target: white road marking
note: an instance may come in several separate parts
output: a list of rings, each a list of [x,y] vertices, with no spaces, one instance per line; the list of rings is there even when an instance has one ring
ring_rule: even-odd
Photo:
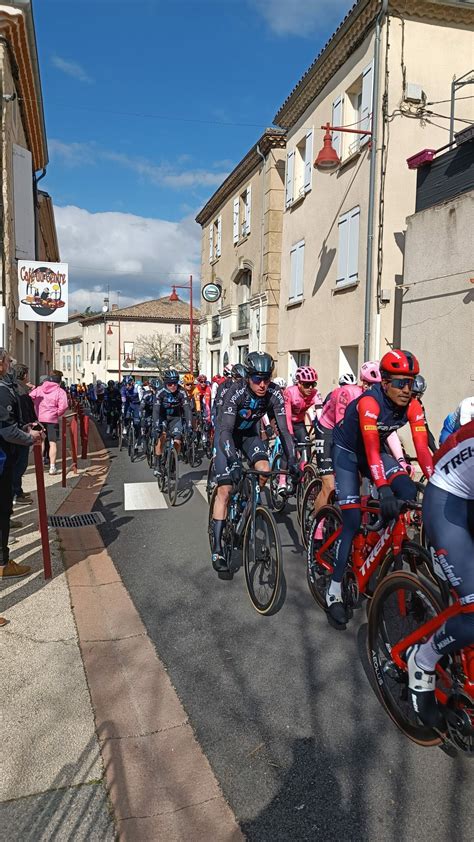
[[[168,508],[167,503],[163,494],[159,489],[157,482],[141,482],[137,483],[124,483],[124,508],[126,511],[137,510],[149,510],[164,509]]]
[[[199,481],[195,483],[194,482],[194,486],[199,492],[203,497],[207,504],[207,494],[206,490],[207,486],[207,481],[208,480],[204,479]]]

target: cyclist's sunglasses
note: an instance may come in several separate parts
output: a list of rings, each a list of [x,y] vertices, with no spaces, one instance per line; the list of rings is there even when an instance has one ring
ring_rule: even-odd
[[[271,375],[267,375],[251,374],[250,377],[251,382],[257,385],[257,384],[264,383],[269,383],[271,379]]]
[[[394,388],[402,390],[406,385],[413,391],[414,382],[414,378],[400,378],[394,377],[396,378],[391,378],[390,383]]]
[[[300,380],[300,384],[301,384],[303,388],[315,388],[317,385],[317,381],[311,382],[301,382]]]

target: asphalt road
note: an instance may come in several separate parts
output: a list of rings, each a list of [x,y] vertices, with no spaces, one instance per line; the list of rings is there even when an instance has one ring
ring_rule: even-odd
[[[183,498],[175,509],[129,512],[123,510],[123,483],[154,480],[144,461],[131,465],[125,452],[119,454],[112,444],[112,468],[99,502],[107,522],[100,528],[109,551],[185,707],[200,743],[247,838],[261,842],[281,840],[361,840],[427,842],[472,839],[474,820],[474,760],[448,757],[440,748],[421,749],[399,733],[378,702],[368,681],[365,648],[365,611],[359,610],[346,633],[333,630],[313,601],[306,584],[304,555],[299,543],[295,515],[279,516],[287,583],[286,601],[277,615],[262,618],[251,608],[242,570],[229,582],[219,580],[211,567],[207,537],[207,504],[192,483],[205,477],[207,462],[194,471],[185,466]]]

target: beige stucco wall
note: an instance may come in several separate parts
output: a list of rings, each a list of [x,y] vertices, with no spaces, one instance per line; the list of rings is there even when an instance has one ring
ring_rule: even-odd
[[[463,398],[474,394],[474,256],[473,243],[474,221],[474,191],[410,216],[407,221],[401,339],[402,345],[415,353],[420,361],[421,371],[428,383],[424,401],[430,426],[437,438],[445,416],[455,408]]]
[[[311,363],[318,369],[322,390],[326,391],[337,382],[341,346],[359,346],[358,364],[363,361],[365,283],[370,150],[366,149],[334,173],[323,173],[313,169],[312,191],[298,204],[283,213],[282,268],[279,344],[280,371],[285,376],[291,372],[291,350],[311,350]],[[375,230],[371,349],[371,357],[380,357],[393,337],[393,288],[403,269],[403,235],[406,217],[414,211],[416,173],[407,169],[406,158],[426,147],[438,148],[448,141],[448,131],[407,117],[395,116],[390,125],[385,192],[385,210],[382,288],[390,290],[392,301],[382,308],[380,320],[376,318],[375,303],[377,248],[377,225]],[[472,65],[472,33],[465,28],[455,28],[408,19],[405,23],[403,55],[407,82],[420,83],[430,101],[449,99],[451,76],[464,74]],[[322,146],[323,132],[318,128],[332,118],[332,102],[354,82],[374,56],[374,36],[372,32],[334,76],[287,135],[287,150],[291,150],[301,139],[308,128],[315,127],[314,156]],[[358,284],[336,292],[338,216],[356,206],[360,206]],[[402,22],[397,18],[390,18],[388,62],[389,82],[388,110],[390,114],[399,108],[402,97],[401,50],[402,40]],[[291,245],[305,239],[304,286],[303,304],[288,307]],[[381,80],[378,107],[380,112],[384,87],[387,23],[382,33]],[[456,116],[469,116],[469,101],[459,101]],[[379,153],[376,179],[377,221],[381,157]],[[449,103],[432,107],[441,114],[449,114]],[[432,118],[447,128],[448,120]]]
[[[240,184],[203,229],[202,239],[201,272],[202,285],[213,280],[222,285],[222,298],[214,304],[203,304],[200,339],[201,369],[211,376],[211,352],[220,351],[222,368],[224,352],[229,354],[229,362],[234,363],[239,360],[239,346],[248,346],[250,350],[258,349],[268,351],[276,357],[277,350],[281,242],[283,197],[284,150],[275,148],[268,152],[262,165],[256,168],[247,179]],[[233,197],[240,194],[251,184],[251,232],[235,245],[233,241]],[[248,331],[238,331],[238,304],[243,302],[242,289],[234,280],[240,271],[248,268],[253,273],[249,298],[250,308],[250,323]],[[209,232],[214,221],[220,215],[222,219],[221,257],[209,263]],[[211,339],[211,320],[213,315],[219,315],[221,320],[221,337],[216,341]]]

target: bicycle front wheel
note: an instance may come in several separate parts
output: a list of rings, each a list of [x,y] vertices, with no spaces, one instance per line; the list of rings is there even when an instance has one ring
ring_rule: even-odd
[[[123,440],[123,424],[121,418],[117,423],[118,446],[120,451],[122,450]]]
[[[331,575],[335,559],[335,548],[342,526],[342,518],[339,510],[333,506],[329,505],[322,507],[311,521],[310,533],[308,538],[307,559],[307,583],[313,597],[320,607],[326,610],[326,593],[327,585]]]
[[[247,589],[252,603],[257,612],[263,615],[270,615],[279,609],[283,583],[283,575],[280,540],[277,525],[271,512],[263,506],[258,505],[255,512],[255,525],[251,517],[248,519],[244,535],[243,550],[243,559]]]
[[[169,454],[168,461],[168,497],[171,506],[175,506],[177,500],[179,480],[179,467],[178,456],[175,447],[172,447]]]
[[[279,512],[283,511],[286,505],[287,498],[285,494],[278,493],[279,485],[279,474],[277,473],[281,468],[282,456],[281,452],[278,452],[273,459],[270,466],[272,473],[269,483],[271,506],[275,512]]]
[[[404,734],[419,745],[432,746],[438,745],[443,741],[433,730],[420,723],[410,701],[408,687],[408,673],[397,666],[392,659],[391,653],[394,645],[443,610],[429,588],[415,576],[408,573],[396,572],[388,575],[377,588],[370,604],[367,643],[369,661],[373,671],[378,696],[392,720]]]
[[[309,463],[304,466],[303,475],[297,487],[296,496],[296,506],[298,523],[301,525],[302,511],[302,506],[306,490],[309,484],[314,480],[318,478],[318,472],[316,467],[313,464]]]
[[[305,548],[307,548],[311,527],[311,523],[314,516],[314,505],[322,487],[322,482],[320,478],[313,478],[306,486],[304,492],[301,506],[300,523],[302,541]]]

